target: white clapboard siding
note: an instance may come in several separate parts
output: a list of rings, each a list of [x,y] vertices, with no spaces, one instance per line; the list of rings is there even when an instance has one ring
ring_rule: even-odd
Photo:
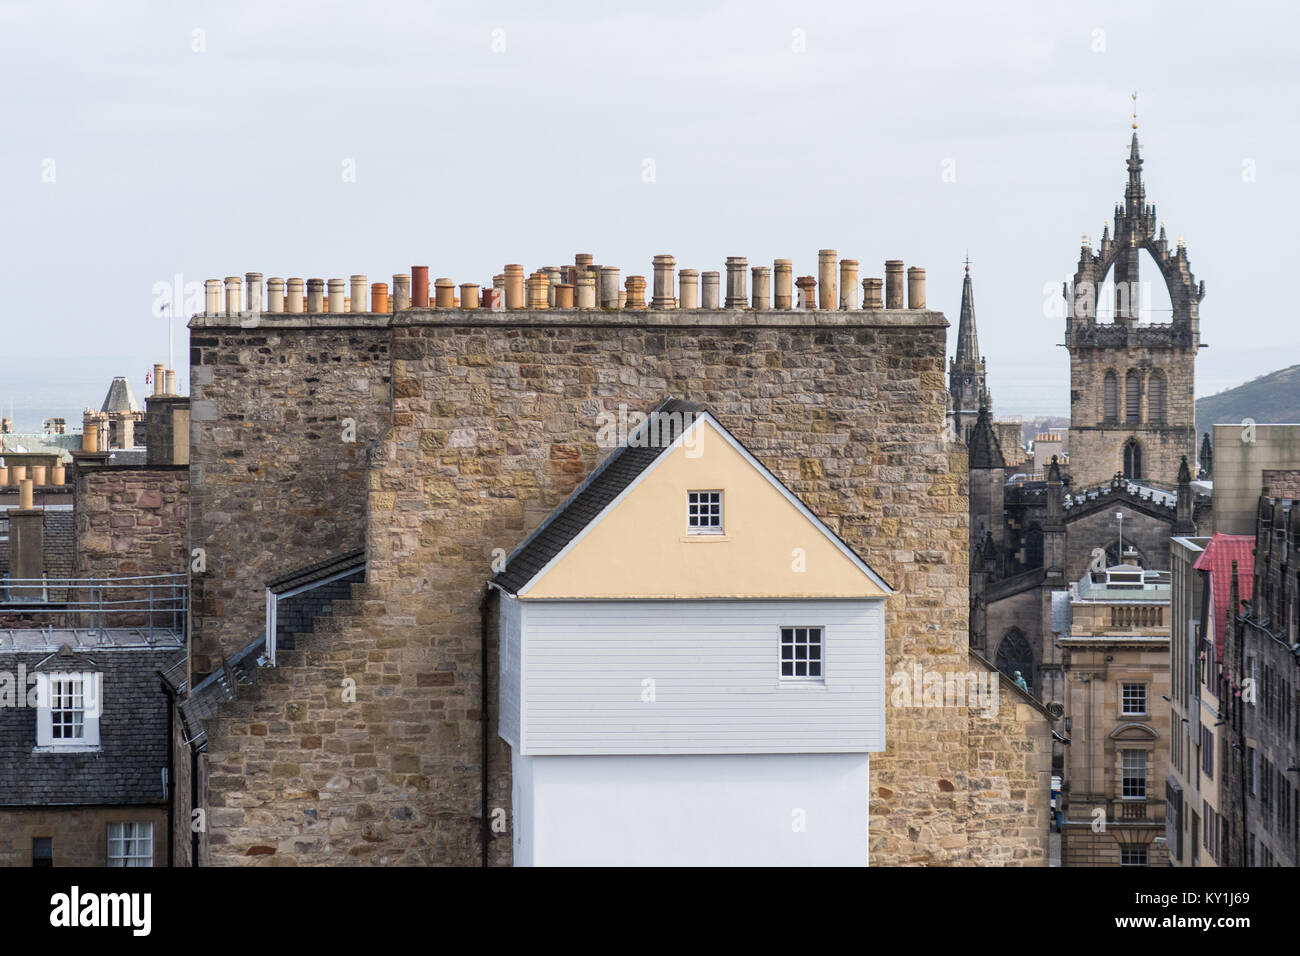
[[[521,674],[521,626],[520,603],[516,598],[502,593],[499,608],[499,688],[498,733],[515,750],[519,750],[520,728]]]
[[[516,601],[521,640],[518,725],[521,753],[533,755],[572,754],[858,753],[884,750],[884,599],[767,601]],[[824,631],[824,682],[782,681],[778,673],[781,626],[821,626]],[[507,655],[514,652],[503,637],[501,735],[506,736]]]

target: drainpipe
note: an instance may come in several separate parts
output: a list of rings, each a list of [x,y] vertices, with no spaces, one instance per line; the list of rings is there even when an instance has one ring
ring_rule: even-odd
[[[175,791],[173,749],[174,727],[173,723],[176,704],[175,693],[168,685],[161,671],[157,671],[162,690],[168,699],[167,722],[167,761],[166,765],[167,779],[166,797],[167,801],[167,865],[170,869],[174,864],[173,836],[175,823]]]
[[[488,632],[491,586],[485,586],[480,606],[481,625],[480,640],[480,658],[481,670],[480,689],[481,749],[481,866],[486,869],[489,864],[488,860],[490,835],[489,812],[489,766],[488,668]]]

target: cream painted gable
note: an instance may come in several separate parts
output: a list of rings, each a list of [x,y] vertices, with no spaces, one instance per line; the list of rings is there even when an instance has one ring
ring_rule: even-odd
[[[888,588],[707,415],[703,417],[555,558],[518,595],[524,599],[862,598],[887,596]],[[723,494],[723,535],[690,535],[687,529],[687,492],[722,490]]]

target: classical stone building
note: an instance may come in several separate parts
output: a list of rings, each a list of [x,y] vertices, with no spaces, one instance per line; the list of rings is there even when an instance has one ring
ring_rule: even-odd
[[[1168,771],[1169,711],[1160,701],[1169,697],[1169,577],[1163,572],[1146,571],[1137,564],[1136,552],[1126,551],[1125,561],[1100,571],[1088,571],[1070,587],[1064,631],[1059,640],[1067,676],[1064,695],[1067,745],[1063,781],[1062,864],[1066,866],[1155,866],[1167,864],[1164,782]]]
[[[829,252],[817,277],[799,279],[803,309],[793,309],[789,261],[755,269],[751,299],[745,259],[728,259],[725,307],[716,274],[674,269],[671,257],[656,257],[653,301],[639,275],[618,289],[618,270],[579,256],[573,267],[540,270],[527,280],[513,264],[485,290],[439,279],[431,297],[425,268],[375,286],[366,312],[366,277],[328,283],[270,279],[249,275],[249,309],[241,308],[239,279],[210,284],[208,308],[191,321],[191,544],[206,555],[206,570],[192,575],[194,692],[227,675],[203,729],[204,861],[219,864],[509,864],[512,859],[511,753],[498,733],[497,602],[486,586],[505,560],[603,461],[602,424],[644,415],[671,394],[701,403],[786,488],[898,592],[886,599],[885,671],[991,675],[991,666],[966,645],[968,515],[965,448],[944,439],[946,319],[925,308],[922,270],[909,274],[910,308],[903,308],[903,264],[887,263],[885,280],[865,279],[860,309],[854,261],[842,263],[840,293]],[[885,750],[871,759],[870,836],[863,863],[1046,864],[1050,718],[1036,699],[1008,686],[997,709],[916,702],[885,709]],[[364,555],[364,582],[266,667],[268,591],[298,576],[308,584],[345,551]]]

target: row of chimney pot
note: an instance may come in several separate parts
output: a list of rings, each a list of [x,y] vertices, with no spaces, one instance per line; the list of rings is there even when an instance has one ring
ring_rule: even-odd
[[[62,462],[50,467],[43,465],[20,465],[0,466],[0,488],[16,485],[21,489],[25,483],[38,487],[50,485],[61,486],[65,483],[66,471]],[[19,507],[31,509],[30,502]]]
[[[663,253],[652,258],[653,284],[647,304],[645,276],[629,275],[621,289],[619,268],[594,264],[590,254],[577,254],[574,267],[545,267],[526,277],[523,265],[509,263],[488,289],[471,282],[457,285],[449,278],[436,278],[431,302],[428,266],[413,266],[410,275],[393,275],[392,286],[381,281],[369,285],[371,313],[384,313],[414,308],[517,310],[568,309],[660,309],[851,310],[904,309],[904,262],[887,260],[883,279],[863,277],[859,302],[859,261],[837,258],[836,250],[819,250],[817,275],[794,278],[791,259],[776,259],[772,267],[749,267],[745,257],[727,257],[725,300],[721,296],[719,272],[675,268],[675,257]],[[267,278],[265,311],[272,313],[366,312],[367,276],[354,274],[347,283],[341,279]],[[906,270],[907,309],[925,309],[925,269],[914,266]],[[241,312],[241,278],[232,276],[224,279],[225,313]],[[262,312],[262,273],[248,273],[243,281],[248,286],[248,311]],[[206,312],[217,315],[222,309],[222,280],[206,280]],[[672,294],[676,272],[677,295]]]

